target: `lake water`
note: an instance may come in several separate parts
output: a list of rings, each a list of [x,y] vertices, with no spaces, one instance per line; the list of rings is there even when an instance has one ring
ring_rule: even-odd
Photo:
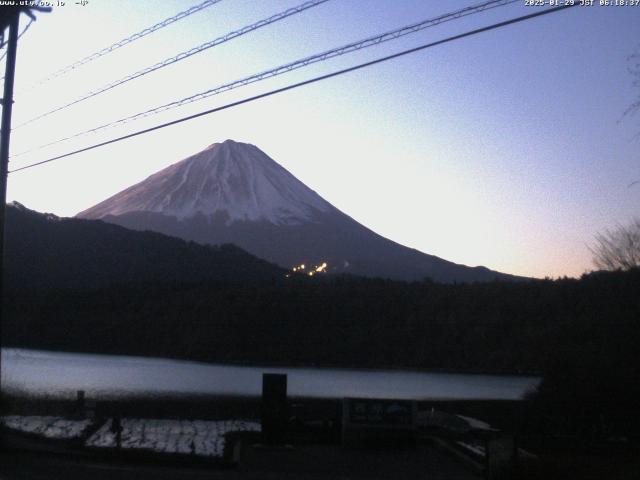
[[[519,399],[540,382],[538,377],[435,373],[395,370],[371,370],[316,368],[280,368],[237,366],[151,358],[54,352],[7,348],[2,350],[2,388],[9,392],[60,398],[74,398],[77,390],[85,390],[88,397],[122,397],[145,394],[202,394],[256,396],[261,394],[261,377],[263,373],[288,373],[288,391],[291,396],[326,398],[357,397],[414,399]]]

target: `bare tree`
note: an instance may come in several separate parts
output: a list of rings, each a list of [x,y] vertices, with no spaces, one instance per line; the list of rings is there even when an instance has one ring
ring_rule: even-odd
[[[628,63],[629,63],[628,70],[632,78],[632,86],[639,91],[636,98],[624,112],[623,116],[632,116],[640,110],[640,45],[638,45],[633,53],[627,57]],[[628,185],[632,187],[640,184],[640,180],[635,180]],[[638,132],[636,138],[640,138],[640,132]]]
[[[636,48],[635,52],[628,56],[627,60],[629,64],[628,69],[629,72],[632,77],[632,86],[640,91],[640,45]],[[640,92],[637,97],[626,110],[624,113],[625,116],[629,115],[633,115],[640,110]]]
[[[607,230],[596,235],[594,244],[590,249],[594,256],[593,260],[596,267],[600,269],[609,270],[626,270],[640,266],[640,218],[635,218],[629,225],[623,226],[622,225],[612,230]]]

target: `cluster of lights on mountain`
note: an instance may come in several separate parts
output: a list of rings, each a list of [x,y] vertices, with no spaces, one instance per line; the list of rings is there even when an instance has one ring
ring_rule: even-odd
[[[305,264],[301,264],[293,267],[291,271],[295,273],[305,273],[309,276],[313,276],[322,273],[326,273],[328,265],[325,261],[322,264],[308,268]],[[290,277],[290,274],[287,274],[286,277]]]

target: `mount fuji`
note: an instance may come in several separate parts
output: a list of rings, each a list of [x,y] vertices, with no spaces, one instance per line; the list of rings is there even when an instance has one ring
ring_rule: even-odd
[[[259,257],[287,268],[302,264],[313,265],[328,264],[328,271],[401,280],[420,280],[426,278],[441,282],[468,282],[519,278],[480,267],[466,267],[398,244],[375,233],[334,207],[254,145],[227,140],[210,146],[204,150],[158,172],[139,183],[78,214],[80,218],[101,220],[135,230],[149,230],[205,244],[233,243]]]

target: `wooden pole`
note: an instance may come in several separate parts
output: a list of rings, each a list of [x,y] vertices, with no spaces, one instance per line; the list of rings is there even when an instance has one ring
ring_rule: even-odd
[[[9,35],[3,96],[2,101],[2,112],[0,136],[0,348],[2,344],[2,326],[4,318],[4,286],[5,274],[4,263],[5,229],[6,201],[8,170],[9,149],[10,143],[14,80],[20,12],[18,11],[11,20],[9,26]],[[1,354],[0,356],[0,372],[2,371]],[[0,397],[2,394],[2,387],[0,382]]]

